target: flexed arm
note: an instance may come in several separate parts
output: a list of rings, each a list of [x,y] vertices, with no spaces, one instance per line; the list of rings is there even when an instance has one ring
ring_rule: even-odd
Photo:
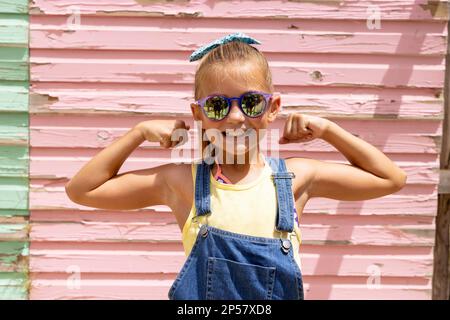
[[[169,148],[174,146],[178,141],[171,141],[171,133],[177,129],[189,129],[182,120],[151,120],[140,123],[99,153],[81,168],[79,172],[65,185],[66,193],[73,202],[83,205],[103,209],[116,209],[120,210],[141,208],[149,206],[168,203],[171,192],[169,183],[179,168],[174,163],[153,168],[132,171],[116,175],[120,168],[129,155],[142,143],[146,140],[154,142],[159,142],[162,147]]]
[[[293,163],[307,165],[311,173],[311,179],[308,190],[309,197],[324,197],[342,200],[362,200],[375,198],[396,192],[404,186],[407,178],[405,172],[401,169],[382,152],[367,142],[353,135],[332,121],[319,117],[302,115],[297,113],[289,115],[280,143],[305,142],[320,138],[332,145],[348,159],[351,165],[326,162],[310,159],[300,159]]]

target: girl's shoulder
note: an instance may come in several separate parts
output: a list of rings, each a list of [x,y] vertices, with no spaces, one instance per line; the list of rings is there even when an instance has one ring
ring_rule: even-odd
[[[167,165],[167,167],[165,177],[167,179],[167,183],[170,185],[178,186],[179,185],[183,183],[182,182],[187,180],[192,179],[192,172],[193,164],[191,163],[172,163]]]
[[[316,160],[308,158],[294,157],[283,158],[284,162],[285,161],[288,171],[290,171],[295,173],[300,172],[311,172],[312,169],[314,169]]]
[[[293,181],[293,187],[294,191],[303,193],[309,189],[309,187],[313,181],[317,166],[317,162],[318,160],[307,158],[294,157],[290,157],[285,159],[286,166],[289,171],[294,173],[295,177]]]
[[[173,203],[171,202],[177,202],[183,199],[189,201],[192,197],[193,190],[192,167],[192,163],[171,163],[164,166],[164,174],[163,178],[166,184],[169,188],[171,192],[168,201],[170,207]]]

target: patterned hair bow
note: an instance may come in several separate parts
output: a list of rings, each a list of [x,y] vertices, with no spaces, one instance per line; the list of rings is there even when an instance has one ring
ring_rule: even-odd
[[[221,45],[234,41],[238,41],[243,42],[249,44],[261,44],[259,41],[251,37],[250,37],[243,33],[233,33],[235,34],[230,34],[214,41],[206,45],[201,47],[192,53],[189,59],[190,62],[192,62],[200,59],[206,54],[215,48]]]

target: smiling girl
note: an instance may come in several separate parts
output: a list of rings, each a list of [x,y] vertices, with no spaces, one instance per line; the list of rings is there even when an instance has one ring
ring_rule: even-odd
[[[308,142],[319,138],[333,146],[347,158],[350,164],[341,164],[297,157],[281,159],[267,157],[260,151],[260,142],[267,128],[276,120],[281,108],[281,96],[274,93],[270,69],[264,55],[252,45],[260,42],[240,32],[223,37],[197,50],[191,57],[191,61],[201,60],[195,75],[195,101],[190,106],[194,120],[201,122],[206,143],[202,150],[214,150],[198,163],[186,164],[169,164],[149,169],[138,170],[117,174],[124,161],[143,141],[158,142],[165,148],[172,148],[179,142],[172,139],[174,130],[191,128],[180,120],[150,120],[139,123],[123,136],[92,158],[66,185],[66,192],[72,201],[87,206],[104,209],[128,210],[157,205],[166,205],[172,209],[182,234],[182,240],[187,259],[169,291],[169,299],[304,299],[303,284],[299,253],[301,238],[298,221],[308,200],[314,197],[323,197],[348,201],[374,199],[396,192],[405,185],[406,174],[378,149],[327,119],[298,113],[289,114],[279,144]],[[255,139],[246,139],[253,135]]]

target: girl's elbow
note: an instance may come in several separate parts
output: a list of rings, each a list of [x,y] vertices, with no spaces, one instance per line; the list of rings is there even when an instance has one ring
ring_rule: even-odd
[[[406,184],[407,179],[407,175],[403,170],[399,170],[394,179],[392,179],[393,186],[394,192],[396,192],[402,189]]]
[[[78,204],[82,204],[82,199],[81,201],[82,196],[80,192],[78,192],[71,187],[70,182],[65,185],[65,192],[69,199],[73,202]]]

